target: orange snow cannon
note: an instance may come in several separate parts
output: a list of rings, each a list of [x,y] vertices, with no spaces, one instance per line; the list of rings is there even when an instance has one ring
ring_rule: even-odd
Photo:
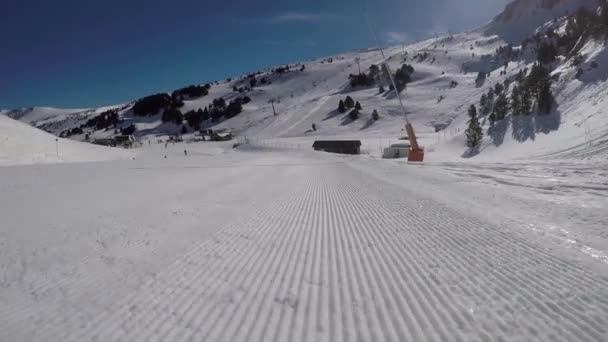
[[[406,125],[406,129],[410,143],[410,149],[408,155],[408,162],[422,162],[424,159],[424,149],[419,146],[415,133],[413,126],[408,122]]]
[[[413,149],[411,148],[408,155],[408,162],[423,162],[424,158],[424,150],[422,149]]]

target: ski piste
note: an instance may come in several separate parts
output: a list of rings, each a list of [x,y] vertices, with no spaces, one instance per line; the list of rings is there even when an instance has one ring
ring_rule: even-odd
[[[348,76],[385,62],[375,48],[295,63],[281,75],[262,69],[266,81],[247,93],[251,99],[237,116],[205,126],[235,140],[191,142],[201,136],[190,128],[176,141],[184,125],[162,123],[161,116],[134,117],[131,103],[88,109],[27,108],[0,112],[0,341],[604,341],[608,340],[608,185],[608,118],[605,101],[608,96],[606,45],[602,40],[581,40],[577,66],[564,55],[551,64],[556,110],[547,114],[511,115],[492,125],[479,113],[484,137],[475,155],[466,148],[467,112],[487,92],[536,62],[533,47],[505,67],[491,58],[510,43],[516,48],[532,32],[551,29],[561,35],[577,5],[597,5],[585,0],[517,0],[491,23],[473,31],[442,35],[409,44],[390,46],[384,50],[392,71],[410,63],[415,70],[403,94],[403,107],[387,87],[351,88]],[[89,142],[114,138],[115,129],[91,130],[65,138],[59,136],[114,108],[126,127],[133,124],[143,145],[129,150],[97,146]],[[184,112],[204,108],[220,97],[230,100],[243,95],[237,89],[250,83],[248,74],[213,83],[206,97],[184,99]],[[385,147],[407,145],[403,108],[425,152],[425,163],[409,163],[404,159],[382,159]],[[338,139],[360,141],[361,156],[313,152],[313,142]],[[336,110],[347,95],[363,106],[356,121]],[[478,85],[476,79],[483,70],[485,83]]]

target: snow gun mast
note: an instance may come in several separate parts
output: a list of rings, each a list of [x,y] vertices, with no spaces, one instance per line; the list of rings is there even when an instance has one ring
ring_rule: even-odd
[[[424,159],[424,149],[419,146],[415,132],[413,127],[411,123],[407,121],[406,125],[406,129],[408,137],[410,144],[410,149],[408,155],[408,161],[413,162],[422,162]]]
[[[406,129],[410,143],[410,149],[408,155],[408,162],[422,162],[424,159],[424,150],[419,146],[414,129],[407,117],[407,112],[404,107],[401,95],[395,83],[394,78],[383,49],[380,44],[374,27],[367,13],[365,0],[362,0],[362,10],[369,27],[371,33],[374,38],[383,59],[383,63],[387,70],[389,78],[392,84],[393,88],[397,95],[401,109],[402,109],[406,123]]]

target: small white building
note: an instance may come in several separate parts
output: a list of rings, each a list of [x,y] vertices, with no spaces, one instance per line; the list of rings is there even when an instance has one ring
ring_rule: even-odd
[[[411,147],[409,143],[397,143],[399,144],[394,144],[389,147],[384,149],[383,154],[383,158],[387,159],[391,159],[408,158],[410,147]]]

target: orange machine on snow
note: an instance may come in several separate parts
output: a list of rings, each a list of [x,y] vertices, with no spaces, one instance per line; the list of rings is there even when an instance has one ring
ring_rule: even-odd
[[[410,148],[408,156],[408,161],[413,162],[422,162],[424,159],[424,150],[419,146],[414,129],[411,123],[407,122],[406,129],[410,143]]]

